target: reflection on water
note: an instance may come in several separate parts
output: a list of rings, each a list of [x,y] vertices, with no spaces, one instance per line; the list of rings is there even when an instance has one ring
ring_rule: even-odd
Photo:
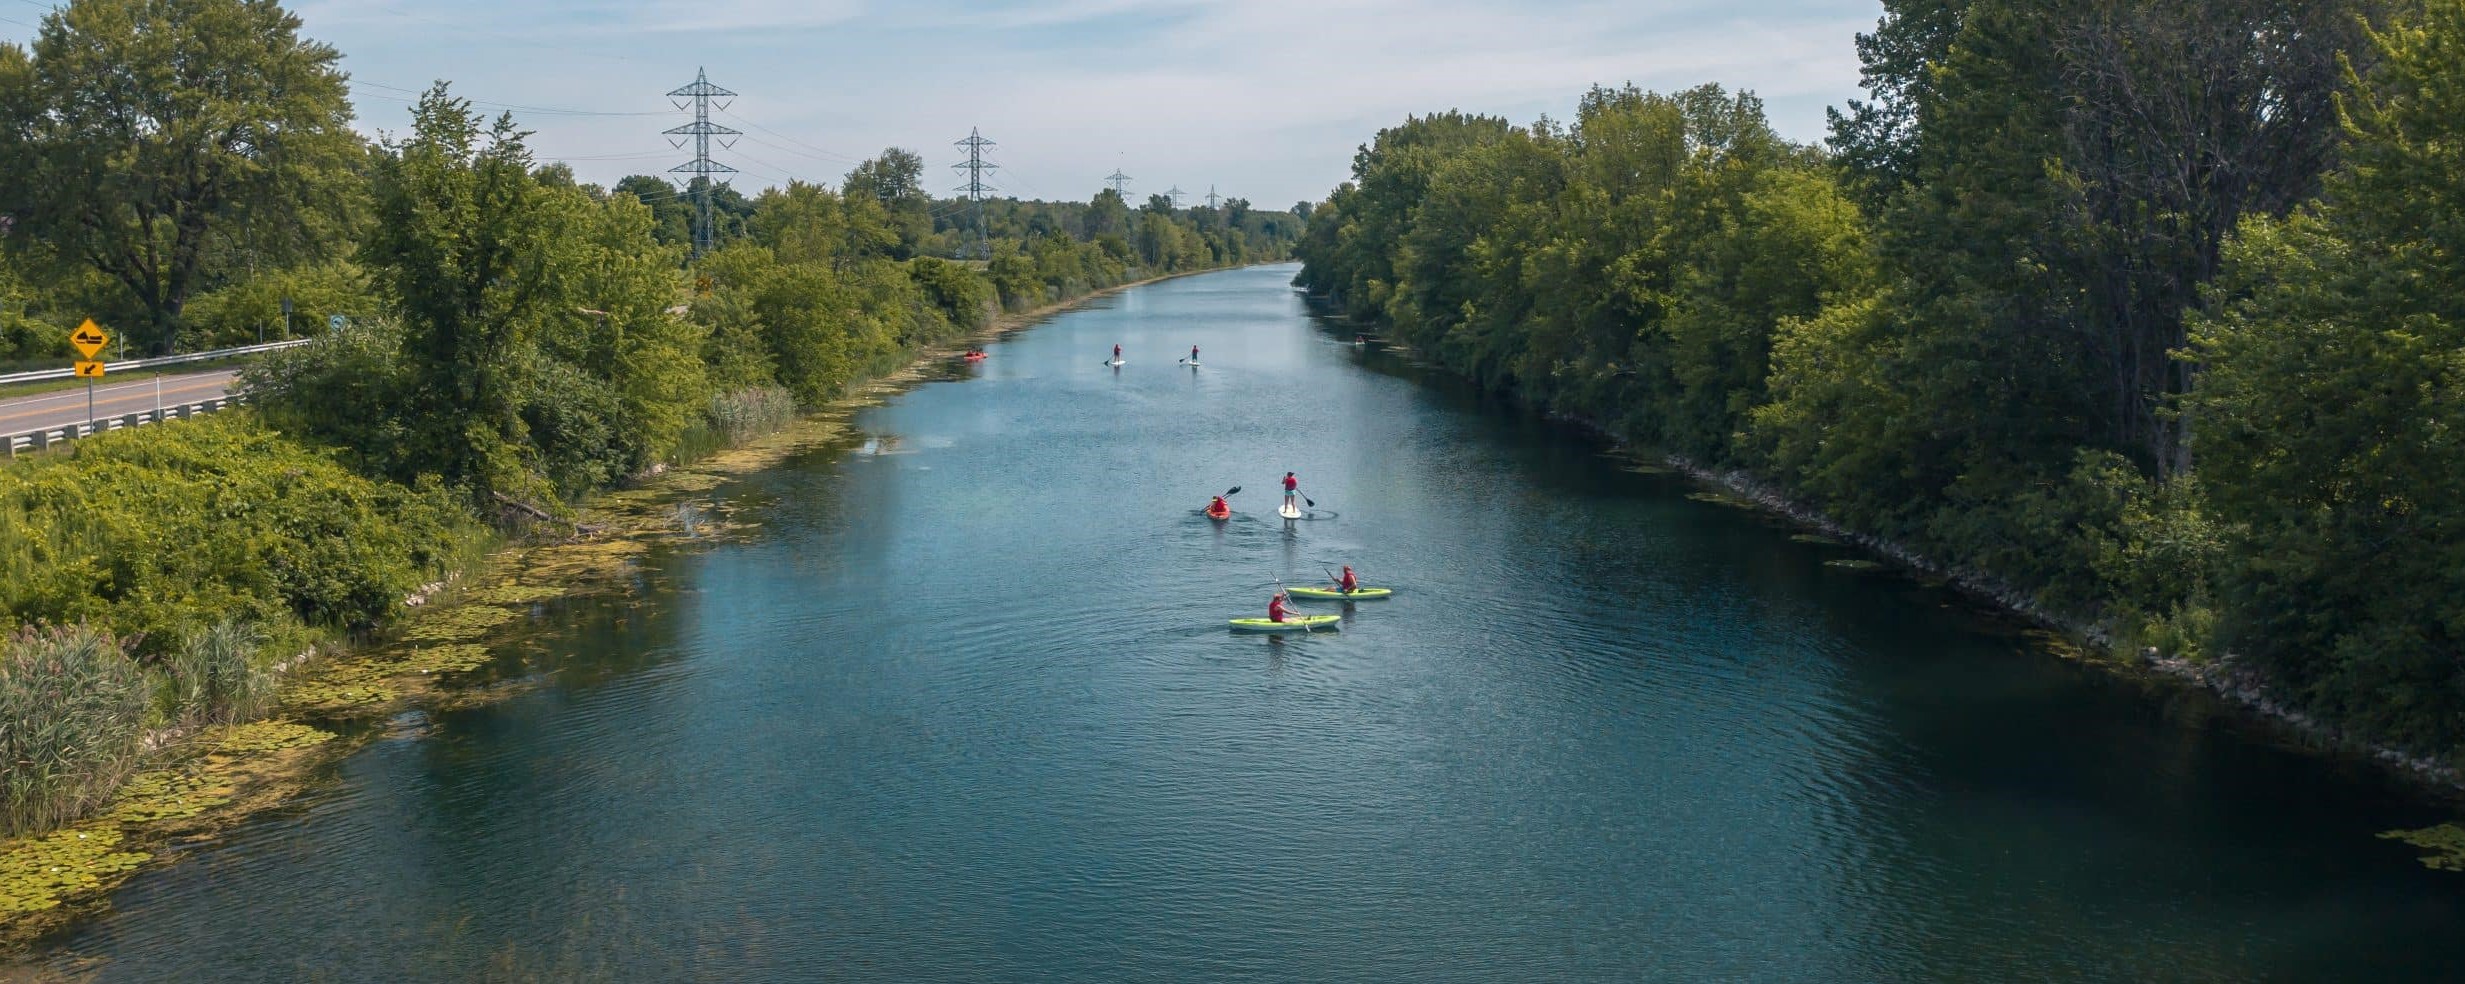
[[[860,434],[713,493],[762,524],[759,539],[652,555],[638,596],[552,604],[520,671],[542,685],[502,705],[439,714],[339,764],[311,800],[130,884],[112,914],[69,935],[41,966],[114,980],[1840,980],[2442,980],[2465,954],[2465,879],[2431,872],[2377,832],[2446,818],[2372,776],[2268,745],[2204,699],[2052,659],[1937,590],[1824,565],[1853,556],[1604,457],[1596,445],[1317,325],[1272,267],[1156,284],[1017,336],[858,420]],[[1228,633],[1225,618],[1261,614],[1277,583],[1314,583],[1343,563],[1399,594],[1381,603],[1302,606],[1345,616],[1341,632],[1288,637]],[[1287,469],[1317,503],[1308,522],[1273,516]],[[1229,521],[1202,516],[1207,497],[1238,484]],[[1172,364],[1197,343],[1204,369]]]

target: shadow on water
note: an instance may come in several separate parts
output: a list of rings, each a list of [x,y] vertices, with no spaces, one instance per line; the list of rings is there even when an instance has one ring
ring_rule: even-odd
[[[2465,955],[2465,879],[2429,873],[2377,831],[2435,823],[2444,811],[2371,774],[2294,753],[2193,695],[2062,659],[1942,589],[1824,564],[1853,556],[1745,511],[1692,500],[1685,480],[1623,471],[1597,441],[1384,351],[1333,342],[1286,287],[1289,266],[1159,283],[1013,336],[858,419],[850,435],[717,491],[760,529],[747,540],[647,556],[636,594],[549,605],[510,674],[534,674],[541,686],[494,706],[441,713],[341,762],[311,800],[137,879],[34,969],[130,981],[610,979],[1125,980],[2442,980]],[[1276,583],[1319,583],[1337,563],[1399,590],[1393,600],[1296,606],[1342,616],[1341,631],[1290,637],[1229,632],[1226,618],[1261,615]],[[1317,504],[1310,522],[1276,518],[1274,482],[1292,470]],[[1234,517],[1216,523],[1193,510],[1235,484]],[[1202,345],[1202,371],[1173,364]]]

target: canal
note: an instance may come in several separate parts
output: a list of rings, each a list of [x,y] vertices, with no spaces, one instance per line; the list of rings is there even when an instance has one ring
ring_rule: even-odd
[[[2465,966],[2465,876],[2430,871],[2379,832],[2452,816],[2373,771],[2293,751],[2206,698],[2060,658],[1938,588],[1833,564],[1857,556],[1713,501],[1679,477],[1635,471],[1586,436],[1489,400],[1310,316],[1281,265],[1163,281],[1058,317],[856,418],[859,433],[716,491],[761,526],[749,539],[649,555],[632,595],[568,600],[537,613],[549,654],[538,688],[491,706],[412,717],[317,778],[311,795],[136,879],[23,971],[124,981],[611,979],[806,981],[2434,980]],[[1262,614],[1276,582],[1310,583],[1346,563],[1393,600],[1299,608],[1346,615],[1339,632],[1287,637],[1230,634],[1226,619]],[[1273,515],[1286,470],[1314,506],[1292,523]],[[1200,515],[1209,496],[1239,485],[1228,522]]]

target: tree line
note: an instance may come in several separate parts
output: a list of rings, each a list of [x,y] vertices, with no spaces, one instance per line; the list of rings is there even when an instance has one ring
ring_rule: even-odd
[[[1596,87],[1566,123],[1446,113],[1408,119],[1361,148],[1348,181],[1310,215],[1298,282],[1426,355],[1491,386],[1713,467],[1750,470],[1857,530],[1907,545],[2097,625],[2125,645],[2206,661],[2231,654],[2294,703],[2378,739],[2454,755],[2465,747],[2465,457],[2457,446],[2464,332],[2453,114],[2465,107],[2465,5],[2455,0],[2187,0],[1889,0],[1877,29],[1856,39],[1867,97],[1833,111],[1825,146],[1800,146],[1775,136],[1754,97],[1709,85],[1672,94]]]
[[[139,759],[146,728],[248,718],[271,700],[274,663],[313,642],[381,629],[417,588],[471,563],[508,510],[556,513],[591,492],[757,435],[1001,317],[1146,277],[1287,256],[1304,225],[1293,213],[1128,205],[1109,189],[1082,203],[986,201],[987,250],[950,207],[923,194],[918,156],[896,147],[854,168],[837,188],[797,180],[748,195],[717,185],[716,248],[691,256],[678,189],[641,176],[602,189],[536,157],[512,115],[485,116],[441,82],[414,100],[407,130],[375,142],[357,136],[336,49],[302,36],[298,18],[269,0],[74,0],[46,14],[30,47],[0,42],[0,171],[27,179],[0,183],[0,360],[60,356],[69,328],[88,315],[150,352],[242,340],[285,314],[317,340],[247,368],[253,407],[210,419],[101,435],[0,470],[0,834],[42,827],[103,802]]]

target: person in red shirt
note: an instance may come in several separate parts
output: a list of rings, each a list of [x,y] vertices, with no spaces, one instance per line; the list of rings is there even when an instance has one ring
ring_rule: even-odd
[[[1268,617],[1271,622],[1281,623],[1286,621],[1285,594],[1280,589],[1271,599],[1268,609]]]
[[[1188,361],[1195,362],[1199,361],[1199,346],[1194,344]]]
[[[1121,361],[1121,348],[1117,343],[1112,349],[1113,361]]]
[[[1297,480],[1293,472],[1288,471],[1282,481],[1284,492],[1284,506],[1289,507],[1294,506],[1297,493]]]
[[[1357,578],[1353,570],[1349,565],[1345,565],[1337,582],[1340,590],[1347,595],[1357,590],[1358,584]]]
[[[1211,502],[1205,511],[1210,517],[1222,519],[1228,516],[1230,511],[1228,503],[1223,496],[1218,495],[1213,497]]]

